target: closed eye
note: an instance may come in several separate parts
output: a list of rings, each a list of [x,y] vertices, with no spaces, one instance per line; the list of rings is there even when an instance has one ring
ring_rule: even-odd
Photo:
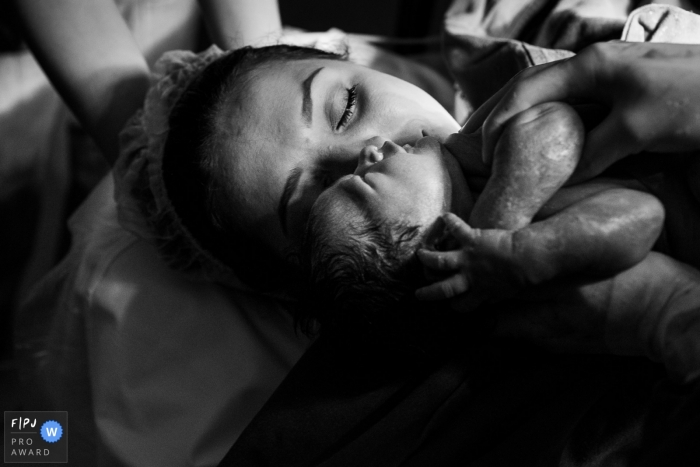
[[[336,127],[336,130],[340,130],[341,128],[345,127],[355,111],[357,100],[357,85],[355,85],[347,89],[346,107]]]

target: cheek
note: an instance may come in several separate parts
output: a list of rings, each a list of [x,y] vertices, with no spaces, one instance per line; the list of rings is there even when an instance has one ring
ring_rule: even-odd
[[[452,185],[450,176],[448,171],[440,159],[435,158],[426,168],[425,166],[421,172],[421,180],[414,180],[414,186],[421,187],[421,196],[423,203],[423,208],[429,217],[432,217],[431,221],[437,216],[448,210],[452,202]]]
[[[424,132],[443,141],[451,134],[457,132],[460,128],[458,124],[442,106],[430,97],[421,93],[413,93],[402,95],[394,91],[385,94],[375,105],[378,110],[376,120],[377,126],[381,128],[380,133],[396,141],[404,140],[410,144],[415,143],[416,139],[422,137]]]
[[[233,168],[229,191],[229,204],[239,226],[248,234],[259,239],[273,249],[284,244],[284,238],[277,214],[278,193],[282,191],[281,187],[284,183],[283,173],[279,172],[273,163],[269,166],[264,162],[271,162],[260,157],[249,160],[247,164],[241,164]]]
[[[424,225],[428,225],[432,222],[445,211],[446,204],[449,200],[445,187],[439,180],[435,179],[428,180],[423,179],[419,180],[414,180],[403,188],[395,197],[393,204],[395,208],[393,213],[394,219],[402,219],[411,224]]]
[[[241,165],[233,168],[233,175],[230,180],[229,192],[232,196],[242,216],[251,222],[263,217],[267,217],[273,211],[274,193],[281,191],[276,187],[283,182],[279,174],[267,167],[259,161],[255,161],[246,165]]]
[[[436,180],[435,183],[430,184],[425,191],[424,204],[423,208],[426,216],[434,218],[436,216],[438,216],[448,208],[451,200],[449,186]]]

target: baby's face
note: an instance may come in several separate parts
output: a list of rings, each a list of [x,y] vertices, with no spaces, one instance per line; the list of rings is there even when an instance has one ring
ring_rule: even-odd
[[[454,157],[434,138],[426,137],[417,141],[415,146],[400,146],[388,140],[380,147],[369,145],[362,150],[354,173],[343,177],[321,194],[311,210],[314,214],[336,224],[336,229],[341,229],[358,216],[366,216],[378,222],[397,222],[428,227],[444,212],[450,211],[466,218],[473,202],[464,177]]]

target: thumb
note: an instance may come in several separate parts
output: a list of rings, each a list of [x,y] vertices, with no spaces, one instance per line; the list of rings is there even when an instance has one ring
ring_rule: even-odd
[[[621,117],[617,111],[613,110],[602,122],[587,134],[579,164],[571,178],[570,183],[578,183],[592,178],[600,174],[614,163],[631,154],[638,152],[633,142],[633,137],[624,125],[619,124]]]

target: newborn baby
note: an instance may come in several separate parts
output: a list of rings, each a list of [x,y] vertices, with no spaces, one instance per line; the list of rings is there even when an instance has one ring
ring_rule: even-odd
[[[415,302],[461,296],[460,306],[468,310],[482,303],[510,297],[525,287],[576,274],[603,278],[630,267],[644,258],[661,232],[665,209],[654,196],[625,187],[620,181],[601,179],[562,189],[578,163],[584,134],[580,120],[571,107],[561,103],[546,103],[517,115],[510,123],[498,142],[488,182],[480,193],[466,182],[481,159],[480,139],[475,135],[452,135],[460,140],[460,152],[452,152],[432,138],[423,138],[413,147],[400,147],[388,140],[382,147],[368,146],[361,153],[356,171],[338,181],[319,197],[312,209],[300,257],[308,272],[315,306],[306,307],[310,316],[324,326],[357,322],[364,326],[392,321],[388,316]],[[426,285],[424,267],[433,283]]]

